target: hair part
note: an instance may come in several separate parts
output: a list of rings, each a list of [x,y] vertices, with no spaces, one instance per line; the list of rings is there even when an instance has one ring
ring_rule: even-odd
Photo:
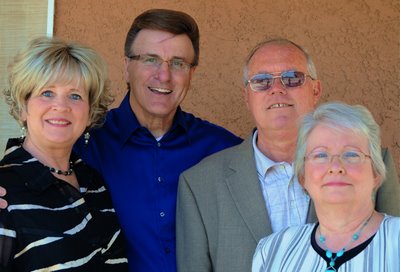
[[[3,91],[6,102],[10,107],[10,113],[18,122],[22,126],[24,126],[24,120],[21,120],[21,115],[26,109],[26,103],[32,94],[36,94],[45,87],[55,84],[67,84],[72,83],[82,84],[89,97],[89,119],[91,124],[88,128],[98,126],[102,124],[108,107],[114,100],[110,92],[107,68],[105,61],[92,49],[81,44],[70,42],[65,42],[56,38],[41,37],[33,40],[15,56],[14,60],[9,65],[9,73],[8,80],[9,88]]]
[[[252,58],[258,50],[266,46],[271,45],[293,46],[299,50],[305,56],[307,63],[307,72],[311,77],[313,79],[317,79],[317,73],[316,68],[311,56],[305,48],[299,45],[288,39],[282,38],[276,38],[272,39],[267,39],[262,41],[252,48],[246,58],[245,61],[243,69],[243,82],[244,86],[247,86],[249,74],[248,73],[248,65]]]
[[[331,102],[320,105],[312,112],[306,115],[301,122],[298,134],[296,151],[294,165],[294,171],[300,181],[304,176],[304,167],[305,163],[304,159],[309,136],[316,126],[321,125],[325,125],[338,131],[349,130],[368,139],[368,147],[371,158],[372,166],[375,175],[379,177],[381,182],[386,178],[386,169],[382,158],[381,149],[381,145],[380,130],[379,126],[374,119],[371,113],[366,107],[359,105],[350,105],[339,102]]]
[[[179,11],[164,9],[150,9],[137,16],[133,22],[127,34],[124,50],[126,56],[132,55],[131,48],[139,32],[143,29],[157,30],[164,31],[177,35],[186,34],[191,41],[195,54],[193,62],[191,63],[193,66],[197,66],[199,61],[199,41],[200,39],[198,26],[194,19],[189,15],[183,12]]]

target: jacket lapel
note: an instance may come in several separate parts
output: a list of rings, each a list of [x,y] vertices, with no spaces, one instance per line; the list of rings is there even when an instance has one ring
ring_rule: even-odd
[[[232,158],[229,165],[231,171],[226,179],[226,182],[235,204],[241,216],[254,238],[256,243],[261,239],[272,232],[271,226],[265,205],[265,202],[260,187],[254,156],[252,144],[252,139],[253,133],[243,143],[237,146],[238,150]]]

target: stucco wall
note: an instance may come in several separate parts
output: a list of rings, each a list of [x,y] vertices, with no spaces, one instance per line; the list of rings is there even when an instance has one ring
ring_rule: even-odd
[[[396,0],[338,0],[334,1],[322,0],[284,0],[280,1],[264,0],[224,0],[216,1],[182,0],[154,1],[112,0],[56,0],[55,15],[55,35],[63,38],[81,41],[97,49],[106,59],[110,67],[110,75],[113,89],[120,95],[117,104],[125,92],[125,83],[123,77],[123,47],[125,36],[135,16],[148,8],[166,8],[182,10],[193,16],[199,24],[201,36],[200,63],[193,80],[191,89],[183,105],[184,109],[227,128],[242,137],[246,137],[253,127],[251,118],[243,102],[241,90],[242,63],[249,49],[259,41],[268,36],[280,36],[289,38],[306,47],[314,58],[323,88],[322,102],[329,100],[342,100],[349,103],[363,104],[371,110],[382,129],[383,145],[389,147],[394,155],[399,174],[400,171],[400,2]]]

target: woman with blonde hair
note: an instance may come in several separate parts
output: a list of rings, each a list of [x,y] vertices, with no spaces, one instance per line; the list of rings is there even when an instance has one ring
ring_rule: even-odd
[[[34,40],[15,57],[9,68],[9,87],[4,93],[11,114],[25,130],[26,136],[8,141],[4,157],[0,163],[0,185],[9,192],[5,197],[8,203],[7,209],[0,212],[0,271],[127,271],[127,262],[125,250],[125,242],[109,195],[102,178],[96,171],[85,164],[72,151],[73,144],[87,129],[101,124],[107,110],[107,106],[113,101],[109,91],[106,64],[95,51],[82,45],[49,38],[39,38]]]

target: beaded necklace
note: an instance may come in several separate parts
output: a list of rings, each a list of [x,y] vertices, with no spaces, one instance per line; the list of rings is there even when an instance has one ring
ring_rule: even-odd
[[[338,271],[333,267],[335,266],[335,262],[337,258],[343,256],[343,255],[346,250],[351,244],[359,239],[360,235],[363,230],[368,224],[374,213],[374,210],[371,214],[362,225],[358,231],[353,234],[351,239],[348,244],[338,251],[338,252],[334,253],[329,249],[325,246],[325,253],[326,257],[330,259],[329,264],[329,265],[325,271],[328,272],[333,272]],[[319,236],[319,240],[322,245],[325,245],[326,241],[326,237],[321,233],[320,228],[318,230],[320,234]],[[335,254],[335,257],[332,256]]]
[[[54,167],[46,166],[47,167],[48,167],[50,172],[55,173],[61,175],[67,176],[72,175],[73,171],[73,163],[71,160],[69,163],[69,169],[65,171],[63,171],[58,169],[52,168]]]

